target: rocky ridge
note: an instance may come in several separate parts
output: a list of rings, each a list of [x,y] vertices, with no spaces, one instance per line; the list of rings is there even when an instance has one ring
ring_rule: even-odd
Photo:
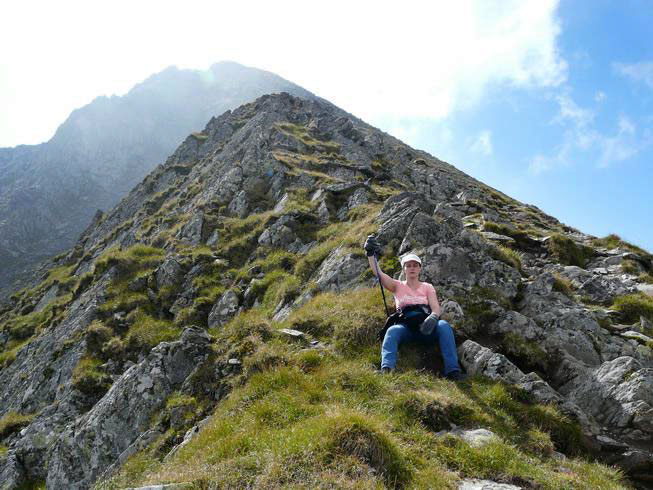
[[[602,242],[564,225],[535,208],[513,200],[427,154],[411,148],[328,103],[284,94],[267,96],[211,119],[202,132],[193,134],[109,213],[99,213],[71,251],[56,260],[37,287],[17,293],[0,312],[0,392],[4,455],[0,455],[0,479],[6,489],[44,480],[50,488],[89,488],[97,478],[109,478],[132,455],[152,446],[170,458],[201,429],[203,421],[229,392],[253,371],[252,346],[230,321],[241,312],[261,311],[279,323],[320,294],[373,286],[360,245],[366,233],[375,231],[385,251],[382,267],[393,274],[399,272],[393,257],[413,250],[424,258],[424,279],[434,283],[442,300],[444,315],[457,329],[461,361],[467,371],[518,386],[537,402],[552,405],[580,426],[584,446],[606,462],[617,464],[643,485],[653,472],[650,442],[653,434],[653,341],[646,295],[652,266],[651,255],[613,237]],[[263,339],[268,333],[255,321],[247,327]],[[281,332],[304,343],[302,331]]]
[[[286,91],[303,97],[313,97],[309,92],[271,73],[246,67],[230,62],[214,64],[208,71],[179,70],[174,66],[150,77],[123,96],[99,97],[87,105],[72,112],[50,140],[42,144],[0,149],[0,282],[0,300],[14,289],[13,281],[30,279],[29,271],[42,261],[71,247],[98,209],[109,210],[156,166],[168,156],[190,132],[200,130],[210,117],[250,101],[266,93]]]

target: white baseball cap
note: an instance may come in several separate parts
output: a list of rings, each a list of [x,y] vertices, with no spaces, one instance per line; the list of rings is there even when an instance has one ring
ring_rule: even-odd
[[[421,260],[416,254],[410,253],[405,255],[400,259],[400,261],[402,268],[404,267],[405,263],[409,261],[413,261],[417,262],[421,265],[422,264]]]

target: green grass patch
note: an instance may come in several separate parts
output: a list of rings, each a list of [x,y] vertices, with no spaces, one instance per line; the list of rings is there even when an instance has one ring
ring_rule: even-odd
[[[554,273],[553,275],[554,277],[553,290],[561,293],[568,297],[573,299],[574,295],[574,287],[571,281],[559,275]]]
[[[0,369],[11,365],[14,361],[18,352],[21,348],[29,343],[31,339],[19,341],[15,340],[10,340],[3,351],[0,354]]]
[[[0,419],[0,440],[4,439],[14,433],[20,430],[31,423],[35,416],[35,414],[22,414],[12,411],[10,411]]]
[[[315,138],[308,133],[308,129],[304,126],[290,123],[280,123],[275,125],[275,127],[285,134],[290,136],[299,141],[305,146],[309,153],[317,152],[321,153],[336,154],[340,153],[340,144],[332,141],[321,141]]]
[[[546,351],[541,348],[537,342],[530,341],[515,333],[509,332],[503,336],[501,343],[502,351],[506,354],[510,355],[520,366],[526,366],[530,369],[537,368],[545,372],[548,366],[549,356]]]
[[[628,323],[634,323],[640,320],[640,316],[646,317],[649,321],[653,321],[653,298],[642,293],[637,293],[635,294],[616,297],[611,308],[620,312],[622,321]]]
[[[508,247],[500,245],[494,245],[489,249],[491,257],[502,262],[516,269],[521,272],[521,263],[522,255],[518,252]]]
[[[157,345],[161,342],[177,340],[181,333],[181,329],[174,325],[173,321],[154,318],[143,311],[136,311],[130,321],[131,325],[126,336],[126,341],[127,347],[131,350],[148,350]]]
[[[525,230],[505,224],[500,224],[486,220],[483,224],[483,230],[514,238],[517,248],[527,248],[532,247],[533,240]]]
[[[334,293],[325,293],[317,295],[300,308],[293,312],[285,323],[290,327],[321,338],[327,338],[332,337],[337,347],[346,352],[359,352],[361,348],[377,343],[377,334],[381,329],[385,321],[385,314],[381,298],[377,289],[370,288],[351,292],[346,295],[341,295]]]
[[[594,239],[592,242],[593,245],[599,247],[604,247],[609,249],[618,248],[623,248],[634,253],[641,255],[645,257],[652,257],[651,253],[644,249],[623,240],[622,240],[620,236],[615,234],[610,234],[605,237],[601,238]]]
[[[653,274],[649,273],[643,273],[639,275],[639,280],[642,282],[649,284],[653,284]]]
[[[219,404],[212,419],[196,438],[165,463],[146,451],[135,454],[103,488],[117,488],[178,482],[191,482],[199,488],[315,488],[327,485],[338,488],[457,488],[457,479],[464,477],[520,482],[535,488],[556,490],[560,488],[628,488],[620,471],[575,457],[580,439],[580,429],[554,408],[530,403],[521,390],[482,378],[473,378],[464,384],[455,384],[427,373],[408,370],[389,376],[379,376],[360,358],[345,360],[338,356],[312,356],[306,370],[306,353],[298,352],[287,357],[288,364],[257,372]],[[435,437],[435,430],[449,427],[450,423],[469,428],[486,427],[497,434],[497,440],[476,449],[454,437]],[[565,452],[571,459],[561,462],[552,457],[553,450]]]
[[[86,356],[81,359],[73,371],[71,382],[72,387],[89,396],[97,398],[101,397],[108,390],[111,385],[111,378],[100,369],[101,360],[90,356]]]
[[[95,274],[99,275],[110,269],[111,267],[115,267],[121,275],[134,275],[138,272],[147,269],[152,269],[160,264],[164,257],[163,249],[139,244],[124,250],[120,250],[113,248],[103,253],[95,262]]]
[[[574,241],[560,234],[553,234],[548,241],[548,247],[549,251],[561,264],[578,266],[584,268],[587,263],[594,255],[593,249],[583,245],[575,243]]]

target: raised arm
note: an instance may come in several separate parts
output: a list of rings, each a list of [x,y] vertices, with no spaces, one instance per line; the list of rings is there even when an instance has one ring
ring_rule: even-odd
[[[368,260],[371,268],[374,275],[377,276],[377,267],[379,272],[378,276],[380,279],[382,285],[389,291],[394,293],[396,289],[396,285],[397,281],[382,271],[375,256],[368,256]]]

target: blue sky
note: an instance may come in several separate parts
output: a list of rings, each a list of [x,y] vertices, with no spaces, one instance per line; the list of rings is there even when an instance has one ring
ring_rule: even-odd
[[[653,21],[653,3],[649,0],[509,0],[405,1],[375,0],[332,0],[328,6],[296,0],[221,2],[189,0],[182,5],[172,0],[114,0],[109,8],[105,2],[74,0],[25,0],[4,6],[0,45],[13,47],[0,51],[0,147],[46,142],[71,112],[101,95],[122,95],[139,82],[171,65],[202,70],[218,61],[231,60],[276,73],[329,100],[413,146],[425,150],[523,202],[533,204],[571,226],[600,237],[613,232],[653,252],[652,186],[653,178],[653,45],[649,31]]]
[[[441,121],[415,123],[409,120],[394,122],[395,127],[405,127],[404,138],[477,178],[524,202],[534,204],[564,222],[585,232],[599,236],[614,233],[651,251],[653,247],[653,45],[650,28],[653,24],[653,2],[564,1],[554,10],[561,30],[555,42],[559,57],[566,62],[566,75],[563,82],[553,86],[517,87],[502,82],[487,88],[481,101],[471,109],[454,112]],[[392,123],[385,120],[384,125],[391,129]]]

